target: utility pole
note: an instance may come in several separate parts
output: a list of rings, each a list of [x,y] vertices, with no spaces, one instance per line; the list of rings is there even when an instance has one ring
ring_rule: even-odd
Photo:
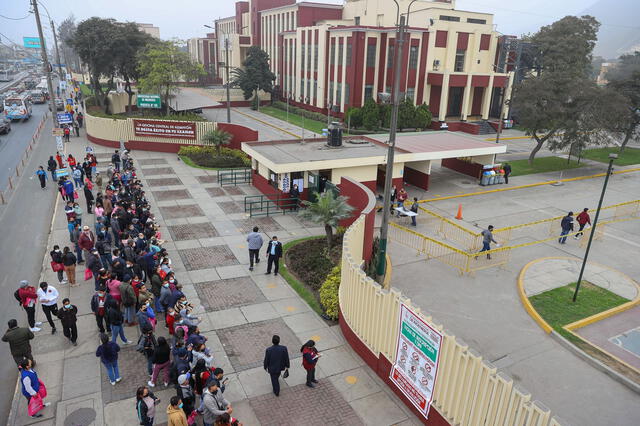
[[[229,60],[229,38],[225,33],[225,57],[226,79],[226,86],[227,108],[227,123],[231,123],[230,100],[230,86],[229,67],[230,69]]]
[[[42,29],[37,0],[30,0],[33,8],[39,35],[41,42],[41,54],[44,66],[50,98],[49,100],[49,104],[52,115],[52,119],[54,128],[58,127],[55,102],[55,94],[52,83],[51,76],[52,68],[48,60],[44,35]]]
[[[403,48],[405,33],[405,16],[400,16],[398,28],[395,42],[394,55],[394,79],[392,93],[393,106],[390,127],[390,132],[388,146],[383,205],[383,216],[380,231],[377,272],[378,277],[384,276],[386,267],[386,260],[387,244],[391,197],[391,191],[394,161],[397,122],[399,105],[400,77],[402,66]]]
[[[58,72],[59,78],[60,76],[60,81],[66,80],[65,76],[63,76],[63,72],[61,66],[59,51],[54,21],[51,18],[50,23],[52,29],[54,40],[55,49]]]
[[[614,160],[618,158],[618,155],[611,153],[609,156],[609,163],[607,173],[605,177],[601,194],[592,227],[590,231],[588,243],[586,249],[581,268],[572,301],[576,302],[579,290],[586,265],[592,242],[595,233],[598,220],[606,190],[609,178],[612,172],[613,164]]]

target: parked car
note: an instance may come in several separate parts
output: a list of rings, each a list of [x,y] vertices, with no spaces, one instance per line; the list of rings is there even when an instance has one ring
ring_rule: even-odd
[[[11,130],[11,121],[3,117],[0,117],[0,134],[8,134]]]
[[[56,98],[54,102],[55,102],[56,110],[59,111],[63,111],[64,109],[64,103],[62,99],[58,98]]]

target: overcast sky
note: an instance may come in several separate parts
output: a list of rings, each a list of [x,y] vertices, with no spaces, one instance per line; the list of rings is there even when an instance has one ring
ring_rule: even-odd
[[[58,23],[73,13],[77,21],[93,16],[114,18],[121,21],[133,21],[153,24],[160,28],[161,38],[168,39],[176,37],[182,39],[204,36],[208,30],[202,24],[212,24],[213,19],[233,15],[235,1],[230,0],[43,0],[38,1],[47,8],[54,22]],[[491,13],[495,15],[494,23],[500,33],[517,35],[536,31],[540,26],[548,24],[564,16],[579,13],[593,4],[596,0],[520,0],[508,2],[501,0],[457,0],[456,9]],[[29,0],[0,0],[0,37],[5,44],[9,43],[7,37],[16,43],[22,43],[22,36],[38,36],[34,17],[29,12]],[[48,20],[44,7],[40,7],[41,16],[49,29]],[[326,3],[342,4],[342,0],[325,0]],[[10,20],[6,18],[20,18],[29,17],[21,20]]]

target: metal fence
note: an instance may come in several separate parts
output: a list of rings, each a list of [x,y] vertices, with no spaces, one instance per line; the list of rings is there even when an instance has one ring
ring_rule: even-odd
[[[237,186],[235,185],[251,183],[252,173],[251,168],[230,168],[228,169],[221,169],[217,170],[217,180],[221,186],[230,185]]]
[[[286,197],[279,193],[276,194],[245,196],[244,201],[244,212],[249,214],[250,217],[267,216],[278,213],[279,214],[286,214],[287,212],[296,213],[300,207],[300,199],[286,196]]]
[[[339,300],[342,319],[375,356],[383,355],[390,360],[395,359],[396,342],[399,331],[398,317],[401,304],[406,304],[425,321],[442,333],[444,338],[441,353],[440,369],[434,391],[433,407],[453,425],[478,425],[560,426],[559,420],[552,418],[549,410],[540,403],[532,400],[531,395],[514,385],[513,380],[502,373],[467,346],[445,330],[441,325],[435,324],[430,316],[406,298],[396,289],[385,290],[364,273],[362,251],[365,229],[365,216],[361,215],[345,232],[343,243],[341,282],[339,290]],[[427,253],[433,248],[428,244],[440,245],[444,244],[411,231],[405,234],[403,243]],[[392,224],[390,235],[397,229],[405,230],[400,225]],[[450,253],[445,251],[444,255],[435,258],[447,257]],[[446,249],[452,252],[462,252],[457,249]],[[429,241],[424,247],[424,240]]]

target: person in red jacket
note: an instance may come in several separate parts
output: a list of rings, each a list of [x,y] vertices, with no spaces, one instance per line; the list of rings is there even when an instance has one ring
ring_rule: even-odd
[[[86,256],[94,247],[96,239],[94,233],[90,230],[89,226],[85,225],[78,239],[78,245],[85,253]]]
[[[309,340],[301,347],[302,359],[302,364],[307,372],[306,379],[306,386],[314,388],[314,383],[318,383],[315,377],[315,371],[316,365],[318,360],[321,355],[315,347],[315,343],[313,340]]]
[[[175,321],[176,313],[174,309],[175,308],[169,307],[167,310],[165,318],[166,328],[167,326],[170,335],[174,335],[175,329]]]
[[[20,303],[22,307],[23,307],[27,314],[29,327],[31,332],[36,332],[42,330],[38,327],[43,323],[35,321],[35,311],[38,298],[36,290],[33,286],[30,286],[28,281],[22,280],[20,283],[20,287],[17,294],[20,299]]]
[[[588,213],[588,208],[584,208],[582,212],[576,217],[576,219],[579,225],[579,232],[574,236],[574,240],[580,238],[583,234],[583,230],[587,224],[591,225],[591,222],[590,217]]]

